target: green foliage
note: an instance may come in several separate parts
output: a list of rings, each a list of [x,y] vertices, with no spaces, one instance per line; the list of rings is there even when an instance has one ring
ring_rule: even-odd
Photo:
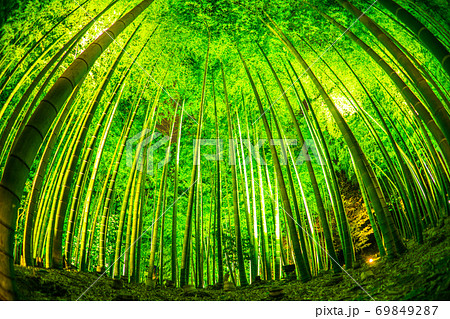
[[[255,130],[257,138],[265,138],[256,103],[236,49],[239,48],[254,74],[259,73],[267,89],[287,138],[296,138],[288,113],[281,101],[279,92],[263,57],[258,50],[257,42],[272,62],[294,108],[305,139],[312,139],[299,105],[284,67],[288,59],[298,71],[300,66],[260,20],[266,12],[277,22],[309,64],[344,117],[370,161],[378,167],[377,175],[389,174],[389,169],[373,139],[348,97],[343,94],[343,88],[317,55],[323,57],[340,78],[369,116],[377,120],[369,100],[350,71],[329,46],[334,43],[362,81],[368,86],[371,95],[395,123],[406,127],[396,139],[399,144],[404,140],[420,149],[412,159],[417,162],[425,152],[420,146],[421,138],[420,132],[409,124],[411,113],[403,101],[400,94],[382,71],[363,51],[320,16],[317,11],[303,1],[233,0],[210,0],[190,1],[155,1],[138,21],[121,35],[99,59],[91,70],[80,92],[80,99],[73,108],[77,118],[82,116],[83,107],[88,104],[112,62],[137,24],[142,21],[143,26],[128,50],[106,90],[105,96],[110,96],[121,75],[153,31],[157,28],[132,70],[106,143],[94,188],[93,198],[98,198],[123,127],[141,89],[148,78],[150,83],[143,97],[129,137],[135,136],[142,130],[147,109],[152,102],[159,87],[164,87],[155,117],[161,133],[167,134],[167,127],[174,122],[174,104],[185,100],[186,106],[181,134],[180,168],[178,194],[173,194],[174,151],[168,174],[166,208],[164,242],[170,243],[171,205],[176,199],[179,210],[177,250],[181,255],[181,240],[186,216],[187,198],[193,159],[193,140],[196,134],[201,95],[201,85],[209,34],[211,42],[202,138],[209,139],[215,138],[213,95],[210,88],[215,84],[218,110],[219,134],[224,140],[222,175],[223,248],[229,262],[235,267],[237,262],[232,209],[231,169],[227,162],[229,157],[226,114],[219,70],[222,63],[227,77],[232,121],[236,122],[236,112],[242,118],[247,115],[249,127]],[[16,63],[39,38],[75,4],[68,1],[9,1],[9,8],[17,10],[6,19],[0,14],[0,21],[5,20],[1,30],[0,47],[1,73],[8,63]],[[329,149],[335,170],[342,173],[341,179],[356,184],[357,180],[348,150],[337,126],[312,83],[306,76],[300,75],[301,80],[308,92]],[[109,1],[91,0],[73,16],[59,26],[18,70],[0,96],[0,103],[4,102],[22,73],[31,65],[31,61],[50,43],[60,36],[62,44],[89,21],[91,16],[105,6]],[[444,92],[450,91],[450,83],[438,64],[426,50],[400,26],[383,13],[373,8],[367,13],[392,34],[432,73]],[[144,208],[142,254],[142,260],[148,260],[152,225],[159,184],[161,179],[161,168],[155,165],[164,159],[164,148],[160,148],[153,154],[154,174],[146,177],[144,194],[147,204]],[[358,253],[368,247],[372,232],[359,193],[344,199],[354,238],[355,249]],[[79,42],[53,78],[52,83],[81,52],[136,1],[119,3],[96,23]],[[115,236],[119,221],[119,213],[130,171],[124,155],[120,166],[119,177],[116,182],[107,235],[107,256],[113,255]],[[215,164],[202,157],[202,201],[209,204],[215,190],[211,182]],[[354,21],[336,2],[337,1],[313,1],[319,8],[347,27]],[[313,221],[318,218],[317,208],[305,165],[297,167]],[[449,11],[444,1],[417,2],[417,8],[440,8],[435,18],[447,26]],[[387,58],[374,37],[367,35],[362,26],[357,23],[351,29],[366,41],[379,53]],[[242,225],[244,258],[248,267],[250,244],[248,226],[243,217]],[[274,238],[274,224],[270,208],[274,199],[267,197],[269,244]],[[23,197],[24,203],[31,190],[31,182],[37,168],[37,161],[33,164]],[[95,227],[93,235],[95,239],[90,256],[92,262],[97,259],[98,237],[99,229]],[[36,67],[30,75],[35,75],[57,50],[58,45]],[[19,216],[16,241],[20,244],[23,225],[22,206]],[[203,225],[209,225],[210,207],[204,204]],[[323,175],[317,174],[318,184],[322,186],[324,198],[328,198]],[[97,123],[106,104],[104,98],[92,122]],[[375,129],[387,146],[388,139],[382,129],[375,123]],[[240,212],[244,210],[245,190],[241,189]],[[298,156],[302,145],[292,146],[293,153]],[[353,1],[360,8],[368,7],[367,2]],[[166,276],[170,270],[170,264],[161,265]],[[19,91],[23,92],[32,80],[31,76]],[[68,144],[69,136],[60,136],[58,140]],[[273,119],[268,111],[267,116],[274,133]],[[207,153],[213,150],[213,146],[206,146],[201,150]],[[389,156],[394,157],[393,148],[386,146]],[[56,174],[54,167],[50,167],[46,175]],[[7,116],[0,119],[0,128],[5,125]],[[269,146],[267,141],[262,148],[269,155]],[[269,156],[266,163],[272,168],[274,163]],[[65,153],[52,154],[55,161]],[[87,137],[92,135],[95,125],[91,125]],[[322,171],[317,164],[313,164],[315,172]],[[263,99],[264,108],[271,106],[267,100]],[[276,178],[270,168],[269,175],[272,181]],[[17,93],[12,102],[17,102],[21,96]],[[11,114],[14,103],[4,113]],[[300,188],[296,184],[294,191],[300,195]],[[310,50],[304,41],[311,45],[317,53]],[[384,84],[395,102],[380,84]],[[111,257],[107,257],[107,264],[112,265]],[[243,134],[247,135],[247,128],[243,126]],[[142,273],[148,265],[143,262]],[[255,207],[262,209],[259,200]],[[269,189],[266,180],[263,187]],[[74,122],[66,124],[72,128]]]

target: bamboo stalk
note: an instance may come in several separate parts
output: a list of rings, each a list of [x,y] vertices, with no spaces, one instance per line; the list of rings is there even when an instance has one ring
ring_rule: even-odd
[[[311,277],[307,271],[301,251],[293,215],[281,168],[277,153],[275,147],[271,143],[270,148],[277,176],[278,188],[282,197],[283,207],[284,211],[287,216],[290,234],[293,242],[296,265],[298,269],[303,282],[309,281]],[[271,131],[258,93],[246,63],[241,53],[238,51],[256,99],[258,106],[264,125],[267,137],[270,141],[273,139]]]

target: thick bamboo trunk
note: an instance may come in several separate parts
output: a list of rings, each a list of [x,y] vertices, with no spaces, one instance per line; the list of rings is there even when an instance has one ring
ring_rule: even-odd
[[[446,143],[449,144],[450,138],[450,116],[447,112],[443,104],[436,95],[420,72],[413,64],[411,61],[389,37],[375,22],[346,0],[338,0],[339,3],[359,20],[386,48],[404,69],[423,96],[427,103],[429,108],[446,139],[437,141],[439,145]]]
[[[441,43],[437,37],[417,19],[410,13],[406,9],[402,7],[394,1],[390,0],[379,0],[380,5],[381,4],[392,13],[410,29],[420,40],[435,57],[439,62],[450,77],[450,54],[446,47]]]
[[[78,85],[71,97],[60,113],[58,120],[53,129],[45,147],[45,150],[42,156],[35,176],[33,180],[31,195],[27,205],[26,214],[23,245],[23,259],[21,264],[25,266],[33,266],[32,255],[32,241],[37,239],[32,236],[36,218],[36,207],[39,199],[44,178],[47,167],[53,147],[55,146],[56,142],[63,124],[65,121],[74,102],[81,85]]]
[[[379,65],[394,84],[405,100],[413,109],[417,111],[418,115],[413,110],[412,114],[417,118],[421,118],[435,139],[441,149],[447,165],[450,165],[450,146],[441,129],[437,125],[435,121],[425,106],[417,97],[409,87],[387,62],[370,47],[352,32],[349,30],[346,31],[346,28],[324,13],[320,14],[343,32],[345,31],[347,36],[358,45]]]
[[[331,113],[351,153],[365,185],[370,199],[377,215],[385,242],[387,254],[389,256],[395,256],[396,250],[400,253],[404,252],[405,248],[399,239],[398,232],[396,227],[391,217],[385,200],[372,168],[368,162],[366,157],[354,135],[347,123],[325,90],[325,89],[301,55],[294,47],[290,41],[272,20],[273,27],[267,25],[272,31],[287,47],[295,57],[312,81],[322,97]],[[398,242],[398,247],[395,247]]]
[[[17,213],[22,193],[33,161],[43,140],[58,112],[73,90],[99,57],[120,33],[130,24],[151,4],[154,0],[144,0],[128,13],[116,22],[86,49],[68,68],[52,87],[39,105],[22,132],[16,139],[15,145],[8,157],[0,184],[0,299],[15,299],[16,295],[13,265],[14,238]]]

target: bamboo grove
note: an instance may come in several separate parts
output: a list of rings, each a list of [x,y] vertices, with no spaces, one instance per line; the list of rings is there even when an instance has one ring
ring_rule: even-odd
[[[2,29],[0,60],[0,299],[16,299],[14,264],[95,272],[121,280],[146,283],[150,289],[168,280],[181,287],[189,284],[202,287],[231,281],[243,287],[259,279],[281,280],[290,266],[295,265],[295,277],[304,282],[324,271],[342,272],[360,262],[361,253],[342,192],[341,179],[351,180],[358,185],[366,210],[364,214],[381,257],[399,258],[411,239],[423,244],[423,231],[449,215],[450,121],[450,35],[444,21],[414,2],[382,0],[371,3],[363,1],[199,1],[194,3],[154,0],[129,2],[88,0],[79,4],[54,1],[41,9],[25,8],[29,15],[10,20]]]

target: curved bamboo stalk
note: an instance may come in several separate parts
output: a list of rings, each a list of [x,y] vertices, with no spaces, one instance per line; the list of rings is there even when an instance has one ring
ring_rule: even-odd
[[[67,175],[67,170],[70,165],[72,156],[73,156],[76,150],[76,143],[77,139],[80,135],[80,130],[76,128],[73,140],[69,140],[69,146],[67,149],[68,151],[62,156],[64,159],[63,165],[59,168],[61,172],[66,172],[61,174],[57,174],[57,180],[56,185],[54,190],[47,200],[49,201],[50,210],[48,223],[46,227],[45,254],[45,268],[52,268],[52,248],[54,236],[54,226],[56,222],[56,218],[58,201],[59,196],[63,193],[64,189],[63,181]],[[83,120],[86,120],[87,116],[86,114]]]
[[[306,268],[302,254],[300,245],[291,207],[279,160],[275,147],[271,142],[270,148],[276,172],[278,187],[281,193],[284,211],[287,216],[290,234],[292,239],[296,264],[303,282],[309,281],[311,277]],[[264,125],[267,137],[271,141],[273,138],[259,95],[246,63],[241,53],[238,51],[240,57],[243,64],[250,83],[257,102],[258,106]]]
[[[105,262],[105,251],[107,227],[114,189],[117,176],[120,164],[126,144],[129,135],[142,97],[145,90],[144,88],[134,104],[134,106],[128,117],[126,124],[123,129],[121,134],[120,141],[115,150],[114,160],[112,161],[107,174],[107,178],[105,181],[105,188],[107,185],[107,190],[102,191],[102,197],[106,197],[102,209],[102,214],[99,235],[99,252],[97,266],[97,272],[104,272]],[[153,110],[152,117],[156,109],[157,100],[155,100],[153,109],[150,106],[150,101],[147,110],[146,119],[148,118],[149,110]],[[141,53],[145,46],[145,45],[141,49]],[[121,233],[122,232],[121,227],[119,227]],[[151,75],[153,72],[152,68]],[[134,62],[136,61],[136,57]]]
[[[128,13],[116,22],[86,49],[68,68],[52,87],[41,102],[21,134],[16,139],[16,143],[8,157],[0,184],[0,299],[16,299],[12,253],[14,248],[14,237],[17,214],[21,196],[33,160],[45,136],[58,112],[76,86],[93,65],[98,58],[121,32],[130,24],[151,4],[154,0],[144,0]]]
[[[305,160],[309,176],[313,190],[318,211],[326,243],[327,250],[332,260],[336,261],[337,259],[331,236],[331,234],[327,220],[323,201],[312,164],[311,160]],[[292,106],[278,77],[270,61],[265,53],[258,43],[258,45],[266,60],[270,68],[279,89],[280,93],[283,97],[284,102],[288,110],[292,123],[294,123],[294,127],[298,138],[298,142],[302,147],[302,156],[306,159],[308,158],[307,150],[303,146],[305,142],[303,135],[300,129],[298,121],[294,113]],[[341,272],[341,268],[334,262],[332,262],[332,267],[335,273]],[[274,118],[277,128],[278,125],[274,111],[272,106],[271,109],[274,113]],[[290,177],[290,172],[288,172],[288,176]],[[351,266],[351,258],[350,260],[350,268]]]
[[[194,159],[191,177],[191,181],[189,185],[189,194],[188,205],[186,215],[186,224],[184,232],[181,264],[180,271],[180,286],[182,287],[188,283],[189,275],[189,262],[190,252],[189,254],[191,240],[190,240],[192,225],[192,214],[194,202],[194,192],[197,179],[196,180],[197,172],[197,165],[199,161],[199,140],[201,136],[202,128],[202,122],[205,100],[206,81],[209,53],[209,41],[206,57],[205,68],[203,76],[202,95],[198,118],[199,122],[197,126],[196,141],[194,151]]]
[[[36,66],[53,48],[63,36],[59,36],[55,41],[50,43],[40,55],[36,58],[32,64],[17,82],[4,103],[2,108],[4,108],[0,112],[0,118],[3,117],[3,110],[7,109],[11,101],[24,82],[28,80],[29,76],[32,72]],[[11,114],[8,115],[8,119],[5,126],[2,130],[0,138],[0,145],[2,145],[1,153],[0,162],[3,162],[3,158],[5,153],[9,150],[9,144],[4,142],[10,142],[14,137],[10,132],[15,120],[19,114],[22,110],[19,104],[19,107],[14,107]],[[34,83],[32,81],[31,85],[32,87]]]
[[[450,77],[450,54],[446,47],[437,39],[431,31],[427,28],[423,24],[404,8],[395,2],[391,0],[378,0],[382,5],[391,12],[411,30],[420,40],[425,46],[435,57],[439,62]]]
[[[48,165],[49,182],[46,178],[42,194],[39,194],[39,205],[37,206],[38,216],[37,222],[33,234],[33,238],[36,238],[33,249],[34,255],[41,255],[43,234],[45,233],[42,229],[44,224],[46,226],[50,214],[44,214],[49,211],[50,202],[49,198],[56,193],[54,190],[56,186],[55,184],[60,174],[51,174],[52,171],[61,172],[60,168],[61,163],[64,159],[64,156],[54,156],[50,164],[44,163],[41,166],[44,174],[46,166]],[[67,126],[62,135],[62,137],[54,153],[64,155],[68,152],[71,145],[71,141],[77,137],[79,125],[81,124],[85,117],[84,115],[77,117],[76,110],[72,110],[68,123],[73,123],[72,129],[68,130],[69,126]],[[81,114],[85,114],[86,107],[81,107]],[[46,223],[43,223],[43,219],[45,219]],[[38,185],[40,190],[41,186],[42,185]],[[42,160],[46,160],[44,156]],[[51,152],[51,150],[47,150],[46,151]],[[54,137],[56,140],[57,136]]]
[[[102,213],[99,236],[99,252],[97,266],[97,272],[104,272],[105,262],[105,250],[107,227],[112,201],[112,197],[121,160],[128,136],[129,136],[132,125],[136,116],[139,105],[145,89],[144,88],[134,104],[133,110],[129,114],[126,124],[122,132],[120,141],[115,151],[115,162],[112,162],[107,175],[109,180],[108,183],[108,188],[106,192],[104,205],[102,208]],[[154,108],[148,107],[147,109],[146,120],[148,117],[149,111],[153,109],[152,118],[156,109],[157,100],[154,100]],[[119,228],[121,234],[123,225],[123,220]],[[155,63],[150,73],[151,75],[157,63]],[[141,48],[140,53],[146,45],[145,43]],[[138,56],[137,56],[133,63],[135,62]],[[120,250],[118,254],[120,256]],[[159,100],[159,95],[157,97]]]
[[[338,0],[339,3],[359,20],[386,48],[400,64],[403,67],[425,99],[435,119],[447,140],[438,141],[438,144],[449,144],[450,138],[450,117],[443,104],[433,91],[418,69],[413,64],[411,61],[376,23],[349,2],[345,0]]]
[[[235,151],[234,146],[230,148],[230,155],[232,185],[233,205],[233,215],[235,235],[235,239],[237,252],[239,275],[240,282],[241,286],[246,286],[248,284],[245,272],[245,268],[242,249],[241,228],[239,209],[238,189],[236,167],[236,155]],[[221,69],[223,84],[225,104],[227,111],[228,135],[229,140],[233,142],[233,129],[231,121],[230,108],[227,90],[225,76],[222,65]]]
[[[122,256],[121,252],[122,238],[127,208],[131,190],[133,183],[135,174],[139,159],[142,153],[143,142],[149,127],[151,127],[150,142],[153,142],[153,138],[156,125],[155,116],[161,93],[161,86],[157,91],[152,108],[147,109],[147,113],[144,122],[143,129],[138,140],[136,150],[136,155],[134,156],[130,172],[121,207],[119,218],[119,222],[115,246],[113,276],[114,279],[119,279],[120,273],[120,260]],[[130,246],[126,246],[125,255],[128,251]]]
[[[194,280],[196,288],[203,288],[203,256],[202,252],[203,234],[203,212],[202,197],[203,199],[202,187],[203,183],[202,179],[201,160],[198,163],[197,175],[197,179],[195,199],[196,204],[195,210],[194,221],[194,234],[195,242],[194,240],[195,255],[195,267],[193,267],[194,275],[195,280]],[[192,256],[193,261],[194,260],[194,256]]]
[[[345,89],[350,96],[352,101],[348,101],[352,104],[353,101],[355,107],[358,112],[363,119],[371,134],[374,138],[381,151],[387,165],[397,184],[402,200],[411,222],[414,227],[419,244],[423,242],[421,228],[418,224],[416,199],[413,191],[411,187],[415,184],[409,173],[410,173],[403,161],[396,143],[380,112],[372,97],[369,93],[364,85],[353,69],[335,47],[334,48],[336,52],[350,70],[361,86],[376,112],[381,121],[383,130],[387,135],[396,155],[397,159],[400,164],[401,170],[404,176],[404,179],[401,178],[399,173],[389,155],[383,143],[377,133],[374,129],[365,112],[335,72],[326,62],[322,60],[331,71]],[[344,96],[346,95],[343,91]]]
[[[359,112],[369,126],[370,130],[381,150],[384,158],[391,172],[394,177],[402,197],[405,207],[408,212],[411,223],[415,231],[416,237],[419,244],[423,244],[422,228],[419,222],[417,202],[412,188],[414,184],[411,174],[402,157],[396,143],[379,110],[372,97],[367,90],[365,86],[352,68],[339,52],[336,48],[336,51],[362,87],[366,95],[369,99],[378,117],[395,153],[403,174],[404,176],[404,180],[402,180],[399,173],[395,167],[393,162],[389,156],[381,140],[376,132],[371,125],[367,117],[358,105]],[[357,106],[356,100],[352,97],[355,102]]]
[[[119,142],[116,147],[112,160],[107,173],[101,197],[104,198],[103,206],[99,207],[102,211],[99,234],[99,248],[97,266],[97,273],[103,273],[105,269],[106,234],[109,214],[112,203],[114,187],[124,149],[126,145],[126,141],[128,137],[138,109],[139,103],[135,103],[133,108],[129,114],[128,118],[119,138]],[[71,251],[67,246],[64,251]],[[68,241],[66,239],[66,247]]]
[[[37,171],[33,180],[32,190],[28,204],[26,214],[23,247],[23,266],[29,266],[33,265],[31,248],[32,244],[32,240],[33,227],[35,224],[36,206],[39,198],[46,169],[49,160],[58,136],[64,122],[77,96],[78,92],[82,85],[81,82],[74,91],[71,97],[60,113],[58,120],[53,128],[50,136],[45,147],[45,150],[41,158]]]
[[[88,167],[97,141],[97,137],[105,119],[109,108],[117,94],[119,95],[118,99],[115,105],[117,107],[121,95],[127,78],[130,73],[132,68],[148,42],[148,39],[121,77],[112,94],[107,106],[105,108],[92,136],[81,163],[76,185],[73,194],[73,198],[70,210],[67,229],[66,244],[65,244],[67,259],[69,263],[71,262],[73,238],[74,232],[74,225],[78,210],[79,203],[81,199],[80,196],[86,182],[87,175],[86,171]],[[88,184],[88,189],[83,207],[82,217],[80,245],[76,248],[81,252],[79,260],[81,271],[86,266],[84,256],[86,256],[85,251],[87,223],[87,215],[89,211],[93,186],[95,179],[97,168],[94,168],[91,178]],[[140,23],[130,37],[110,68],[98,91],[93,103],[91,105],[91,110],[89,114],[94,114],[96,108],[100,102],[105,91],[128,46],[131,42],[141,25]],[[78,157],[81,151],[81,148],[84,143],[89,125],[85,123],[83,133],[80,138],[76,155],[73,159],[72,165],[76,165]],[[62,240],[62,229],[59,229],[57,240],[59,245],[54,245],[54,250],[57,254],[57,256],[61,256]],[[67,200],[62,197],[60,207],[63,216],[66,215],[67,205]],[[69,196],[70,186],[73,180],[73,172],[72,179],[69,175],[65,183],[68,184],[67,191],[63,196]],[[61,260],[54,258],[58,267],[62,267]],[[98,166],[101,156],[96,158],[94,165]],[[90,115],[88,121],[92,121],[92,116]],[[74,169],[69,171],[74,172],[75,166],[70,166]],[[62,217],[61,222],[65,221]]]
[[[221,204],[221,183],[220,160],[215,161],[216,165],[216,169],[215,198],[215,214],[216,226],[215,233],[216,231],[217,251],[218,275],[218,284],[223,286],[223,266],[222,243],[222,227]],[[217,109],[215,89],[213,79],[212,84],[213,95],[214,109],[215,123],[216,143],[216,147],[220,152],[219,135],[218,114]]]
[[[8,75],[5,79],[0,85],[0,94],[1,94],[11,79],[13,74],[17,71],[20,66],[36,47],[55,29],[63,22],[64,22],[66,18],[73,14],[75,12],[90,0],[86,0],[64,16],[55,24],[31,47],[28,50],[15,66],[9,73],[8,71]],[[2,117],[3,111],[3,109],[0,113],[0,118]],[[114,3],[118,1],[116,0],[115,0]]]
[[[267,280],[272,280],[272,270],[270,260],[270,255],[268,233],[266,217],[265,199],[264,192],[265,194],[263,183],[261,168],[261,164],[257,162],[257,168],[259,189],[260,201],[259,217],[261,221],[262,244],[261,246],[263,263],[263,267],[265,271],[265,276],[263,277]]]
[[[147,284],[151,284],[152,277],[152,273],[154,268],[156,249],[156,244],[159,224],[160,214],[163,208],[163,204],[165,196],[164,194],[166,189],[166,182],[168,171],[168,164],[170,156],[172,140],[172,137],[175,129],[176,119],[178,108],[178,102],[176,106],[173,120],[170,133],[169,143],[166,149],[166,154],[165,154],[163,170],[161,178],[160,186],[158,195],[158,199],[154,217],[153,229],[151,243],[149,263],[149,275],[147,279]],[[162,276],[161,272],[162,270],[162,264],[160,264],[160,276]],[[161,236],[163,236],[163,230],[161,230]],[[163,212],[163,216],[166,214]],[[161,248],[162,251],[162,245]]]
[[[282,155],[283,159],[286,163],[286,172],[288,177],[288,181],[291,191],[293,205],[297,221],[298,231],[300,241],[302,250],[302,255],[304,259],[306,269],[309,274],[311,274],[308,261],[307,254],[304,232],[307,232],[302,226],[300,218],[300,211],[296,194],[290,166],[288,162],[288,152],[292,161],[294,169],[297,173],[295,166],[298,163],[295,163],[291,153],[289,144],[286,140],[286,136],[279,124],[278,117],[276,110],[272,106],[271,111],[273,120],[277,131],[278,137],[282,139],[280,146],[281,146]],[[328,233],[329,240],[331,240],[331,235],[328,223],[325,216],[324,223],[322,220],[322,224],[324,235],[327,231]],[[259,78],[267,99],[269,105],[273,105],[263,81],[258,73]],[[276,227],[279,228],[278,204],[278,200],[275,198],[276,216]],[[338,266],[333,263],[333,270],[336,272],[340,272],[339,264]],[[337,260],[333,245],[332,248],[331,257],[335,260]],[[286,222],[286,217],[284,214],[284,218]],[[283,265],[287,265],[284,261]],[[280,273],[277,270],[276,274]],[[324,215],[320,216],[324,218]],[[335,270],[337,266],[338,270]],[[331,242],[329,241],[327,245]],[[302,141],[301,143],[303,148]],[[277,199],[277,192],[276,197]]]
[[[128,270],[131,282],[138,282],[139,278],[139,269],[140,259],[136,259],[136,252],[139,246],[136,242],[138,237],[140,237],[139,224],[142,220],[143,209],[143,201],[146,200],[142,197],[144,190],[145,186],[145,182],[147,175],[147,161],[148,157],[144,149],[143,154],[142,166],[139,168],[138,177],[132,212],[133,210],[132,222],[133,220],[131,235],[130,240],[131,244],[129,254],[129,261]]]
[[[94,185],[102,156],[105,143],[108,136],[112,121],[113,121],[115,113],[119,104],[124,88],[124,83],[119,83],[118,88],[120,91],[117,96],[116,102],[112,110],[108,110],[112,101],[116,95],[116,91],[112,96],[101,117],[98,123],[97,128],[105,126],[99,145],[97,149],[97,153],[95,158],[84,201],[81,224],[81,240],[78,246],[79,253],[78,256],[78,262],[82,271],[87,270],[89,254],[86,250],[86,245],[88,236],[87,232],[89,220],[90,206],[92,199]],[[91,138],[91,142],[88,148],[88,152],[93,151],[99,130],[96,129]],[[92,225],[95,226],[99,211],[97,208]],[[104,122],[106,118],[107,112],[110,112],[106,125]],[[93,238],[94,234],[91,232],[89,237]],[[55,247],[58,250],[62,246]],[[53,259],[57,256],[53,253]],[[102,205],[98,205],[99,208]],[[86,156],[90,157],[89,154]],[[62,228],[61,233],[62,235]]]
[[[236,111],[236,115],[238,132],[240,149],[240,160],[238,161],[241,173],[243,177],[246,200],[244,201],[245,207],[247,227],[248,232],[250,241],[250,283],[253,283],[257,275],[258,265],[258,249],[257,242],[258,244],[257,232],[255,232],[255,228],[252,211],[252,205],[250,201],[250,190],[247,173],[247,161],[245,155],[240,122],[239,117],[237,110]],[[242,96],[242,102],[244,105],[244,99]]]
[[[177,280],[177,270],[178,266],[177,259],[177,226],[178,196],[178,178],[180,167],[181,131],[183,118],[184,108],[184,101],[183,101],[180,115],[177,139],[176,154],[176,160],[174,172],[174,200],[172,214],[171,254],[171,279],[176,286]]]
[[[3,149],[1,151],[2,154],[8,149],[4,143],[7,138],[14,138],[15,136],[10,136],[10,132],[20,112],[30,97],[30,96],[41,80],[54,63],[62,56],[60,60],[47,77],[43,84],[30,105],[29,104],[28,109],[21,122],[20,126],[17,130],[16,134],[20,134],[29,116],[34,109],[34,106],[37,100],[40,96],[54,74],[81,37],[87,32],[94,23],[100,17],[110,8],[116,3],[112,1],[107,7],[98,14],[68,41],[63,46],[52,58],[39,73],[28,87],[26,91],[22,95],[20,100],[15,107],[13,113],[8,118],[6,126],[3,130],[0,137],[0,145],[4,145]],[[3,155],[0,158],[0,162],[3,160]],[[30,66],[29,70],[33,69]]]
[[[258,231],[257,210],[257,206],[256,191],[254,174],[253,159],[252,153],[250,150],[249,155],[250,173],[252,201],[252,207],[253,227],[254,241],[255,249],[255,253],[256,263],[258,264],[257,274],[261,274],[261,271],[258,271],[260,269],[258,259],[260,255],[259,250],[259,236]],[[250,133],[248,123],[248,115],[247,113],[246,122],[247,136],[247,140],[250,144],[251,139],[250,138]]]
[[[325,179],[328,185],[328,179],[332,180],[331,181],[330,197],[335,210],[338,230],[343,247],[344,255],[344,260],[346,268],[351,268],[353,259],[355,258],[353,245],[347,218],[343,204],[338,182],[326,141],[321,128],[311,104],[311,102],[301,81],[291,63],[288,61],[293,73],[299,84],[308,107],[315,126],[312,124],[305,106],[300,98],[298,91],[290,74],[286,68],[286,70],[292,84],[300,107],[312,136],[316,139],[316,143],[322,151],[325,160],[325,164],[328,171],[328,174],[324,173]],[[329,174],[331,178],[328,177]]]
[[[349,30],[344,34],[361,47],[385,72],[389,77],[403,97],[417,112],[412,112],[414,116],[419,117],[416,113],[419,113],[420,117],[428,128],[432,134],[442,151],[447,165],[450,165],[450,146],[441,129],[437,125],[435,121],[421,101],[417,97],[408,86],[386,61],[364,42]],[[346,28],[324,13],[319,11],[321,15],[342,31],[346,31]]]
[[[342,134],[346,143],[350,150],[355,161],[356,166],[360,172],[368,193],[370,199],[379,218],[380,226],[384,239],[388,256],[395,256],[396,251],[395,243],[399,254],[403,252],[405,248],[402,243],[394,239],[399,239],[396,227],[390,215],[383,195],[381,192],[379,184],[367,159],[353,133],[333,102],[328,95],[322,85],[306,62],[288,39],[276,25],[274,21],[271,21],[274,27],[267,25],[272,31],[285,45],[295,57],[309,76],[320,93],[332,115]]]
[[[419,15],[425,19],[430,25],[432,25],[437,32],[440,33],[441,37],[445,40],[447,47],[450,45],[450,33],[444,26],[421,7],[415,3],[411,2],[413,1],[408,1],[408,4],[411,8],[413,10]]]

